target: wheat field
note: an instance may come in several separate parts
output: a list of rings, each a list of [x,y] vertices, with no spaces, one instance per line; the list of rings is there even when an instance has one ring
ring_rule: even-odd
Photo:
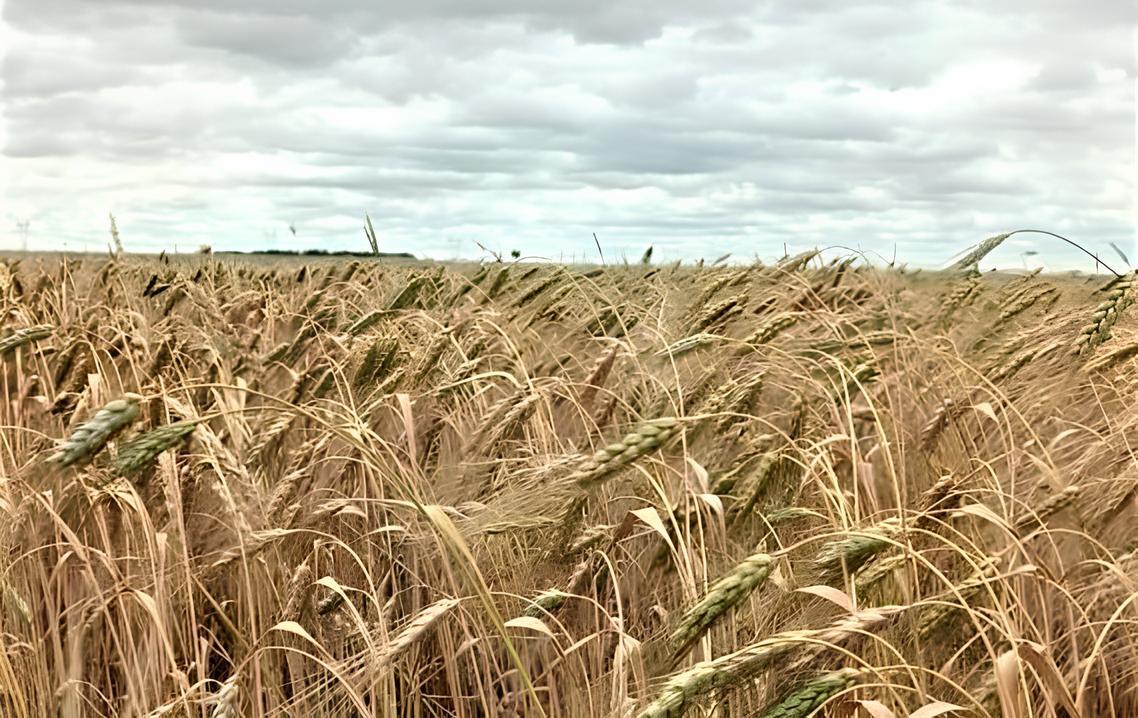
[[[826,261],[812,252],[764,265],[629,264],[592,267],[514,264],[429,265],[194,257],[10,257],[0,264],[4,404],[0,432],[0,714],[19,718],[99,716],[234,718],[238,716],[531,717],[1082,716],[1138,716],[1138,462],[1138,324],[1128,314],[1132,278],[975,271],[922,272],[870,267],[857,257]]]

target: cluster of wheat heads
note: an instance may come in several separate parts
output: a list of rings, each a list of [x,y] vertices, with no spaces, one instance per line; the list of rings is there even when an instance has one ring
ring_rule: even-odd
[[[1138,415],[1131,397],[1138,378],[1128,279],[1105,284],[1061,277],[905,273],[806,253],[770,265],[694,267],[644,264],[587,268],[500,264],[447,266],[356,262],[246,262],[214,258],[12,259],[1,263],[3,402],[0,436],[0,715],[9,716],[643,716],[870,714],[1086,716],[1138,714],[1137,467],[1131,447]]]

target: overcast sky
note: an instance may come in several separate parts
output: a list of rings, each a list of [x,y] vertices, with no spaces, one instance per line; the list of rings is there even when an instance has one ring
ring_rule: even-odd
[[[932,267],[985,236],[1020,227],[1039,227],[1068,235],[1111,257],[1113,241],[1135,260],[1135,3],[1130,0],[766,0],[409,0],[2,0],[3,126],[0,247],[18,247],[25,218],[31,248],[101,249],[107,244],[108,212],[114,212],[128,250],[289,248],[364,249],[363,214],[371,213],[384,249],[431,257],[480,256],[477,245],[549,258],[595,256],[594,231],[609,257],[636,257],[651,243],[660,257],[771,257],[814,246],[845,245]],[[993,256],[1004,265],[1075,263],[1061,243],[1023,237]]]

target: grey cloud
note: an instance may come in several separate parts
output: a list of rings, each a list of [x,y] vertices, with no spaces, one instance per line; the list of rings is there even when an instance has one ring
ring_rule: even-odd
[[[105,245],[106,211],[115,210],[128,242],[263,246],[286,219],[302,223],[300,241],[357,247],[361,212],[371,210],[391,248],[452,252],[454,243],[518,241],[528,253],[590,250],[594,230],[618,252],[656,243],[663,254],[780,252],[783,241],[798,247],[841,241],[891,253],[894,243],[914,261],[941,259],[946,249],[1031,220],[1078,233],[1086,242],[1130,241],[1128,209],[1133,139],[1133,82],[1099,79],[1102,69],[1134,75],[1129,35],[1116,10],[1014,0],[1015,11],[986,4],[800,2],[596,0],[428,0],[376,9],[366,0],[116,1],[8,0],[4,17],[32,40],[10,51],[4,66],[5,169],[16,179],[7,199],[48,237]],[[1021,88],[995,93],[960,86],[952,103],[936,102],[927,89],[963,63],[1011,58],[1039,71]]]
[[[94,92],[102,89],[132,85],[142,80],[140,72],[105,62],[92,62],[54,53],[38,52],[5,56],[0,73],[2,73],[5,96],[15,98],[42,97],[77,92]]]
[[[186,12],[177,24],[180,36],[191,46],[211,48],[291,66],[303,67],[326,64],[352,52],[358,39],[349,28],[330,24],[313,17],[300,15],[260,14],[208,11]]]
[[[69,156],[81,150],[80,145],[73,140],[51,132],[40,132],[38,133],[22,133],[13,138],[9,138],[3,150],[3,154],[8,157],[26,159]]]
[[[1090,62],[1082,61],[1053,61],[1043,66],[1040,72],[1030,83],[1030,87],[1042,92],[1065,91],[1079,91],[1095,85],[1097,81],[1093,66]]]
[[[754,38],[754,31],[737,21],[726,21],[698,29],[692,36],[694,41],[715,45],[744,43]]]

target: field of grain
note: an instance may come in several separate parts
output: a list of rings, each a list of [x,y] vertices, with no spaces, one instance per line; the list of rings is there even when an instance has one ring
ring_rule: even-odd
[[[216,258],[7,258],[1,265],[3,401],[0,436],[0,714],[18,718],[100,716],[529,717],[1083,716],[1138,716],[1138,462],[1138,322],[1125,311],[1137,291],[1127,278],[869,268],[858,258],[827,262],[810,253],[763,266],[634,265],[585,268],[542,265],[395,266],[372,261],[256,262]]]

